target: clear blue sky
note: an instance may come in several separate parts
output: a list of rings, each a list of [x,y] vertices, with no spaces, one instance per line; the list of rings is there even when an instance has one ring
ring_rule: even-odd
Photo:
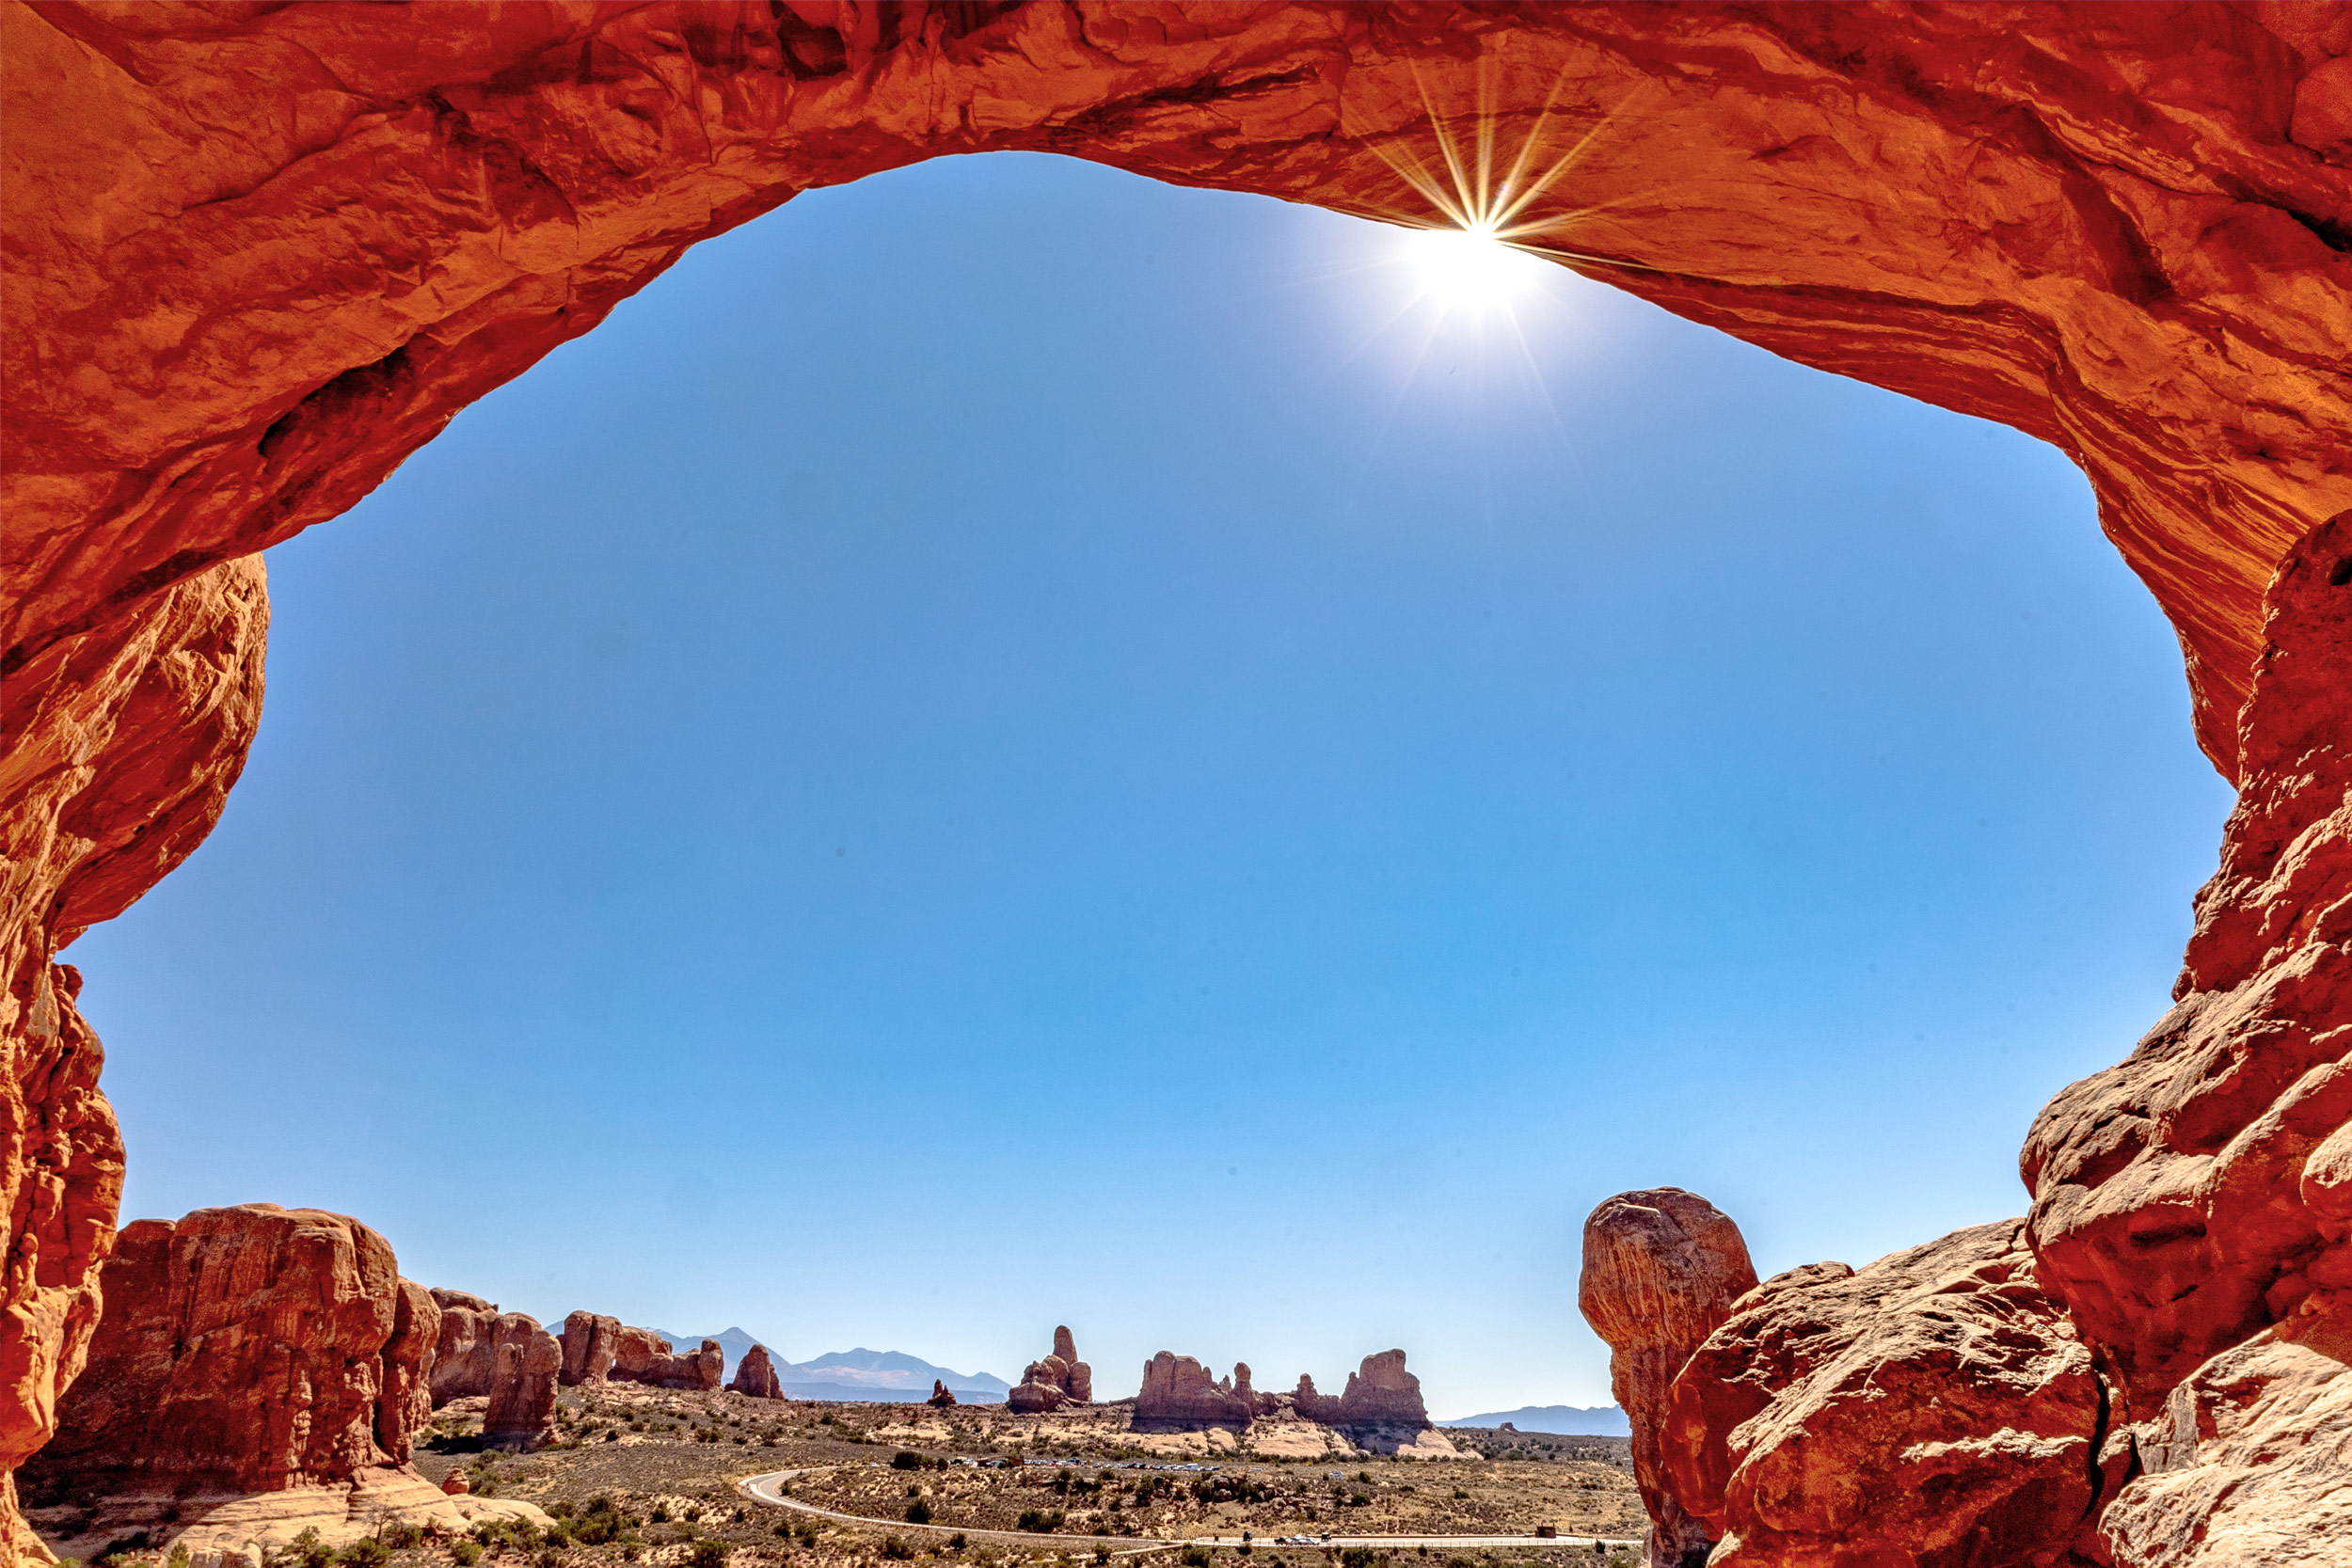
[[[262,1199],[352,1212],[386,1232],[408,1274],[547,1316],[580,1306],[688,1330],[740,1323],[795,1360],[862,1343],[1009,1376],[1066,1321],[1113,1394],[1160,1348],[1333,1386],[1365,1352],[1404,1345],[1438,1414],[1607,1398],[1606,1357],[1573,1308],[1581,1218],[1613,1191],[1680,1183],[1739,1219],[1764,1271],[1891,1249],[2022,1209],[2015,1149],[2051,1091],[2119,1058],[2159,1014],[2230,796],[2193,747],[2176,643],[2098,531],[2086,482],[2056,452],[2012,432],[1803,368],[1549,269],[1506,316],[1420,299],[1396,230],[1253,198],[1175,189],[1072,161],[955,158],[821,192],[698,250],[600,328],[467,413],[353,514],[274,551],[268,712],[222,825],[180,874],[74,949],[131,1148],[127,1216]]]

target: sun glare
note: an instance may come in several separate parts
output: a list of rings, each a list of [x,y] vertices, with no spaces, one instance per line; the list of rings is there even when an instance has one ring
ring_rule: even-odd
[[[1537,280],[1544,263],[1503,241],[1489,225],[1464,228],[1414,230],[1406,238],[1406,255],[1423,293],[1449,309],[1479,309],[1505,305]]]

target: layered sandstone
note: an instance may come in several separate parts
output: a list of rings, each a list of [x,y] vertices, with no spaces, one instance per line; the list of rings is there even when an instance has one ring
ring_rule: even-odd
[[[615,1318],[577,1310],[567,1315],[560,1338],[563,1356],[561,1381],[564,1386],[604,1384],[617,1357],[622,1326]]]
[[[380,1235],[348,1216],[261,1204],[197,1211],[179,1221],[141,1220],[125,1228],[100,1278],[105,1303],[85,1372],[59,1402],[56,1436],[19,1472],[30,1503],[91,1499],[124,1493],[260,1493],[347,1482],[364,1470],[405,1464],[424,1409],[419,1397],[437,1330],[437,1311],[429,1294],[399,1277],[392,1250]]]
[[[1008,1407],[1015,1413],[1041,1413],[1057,1409],[1068,1403],[1092,1402],[1091,1367],[1078,1359],[1072,1332],[1067,1326],[1057,1326],[1054,1334],[1054,1350],[1044,1358],[1028,1364],[1022,1376],[1008,1394]]]
[[[2293,541],[2352,503],[2343,432],[2352,427],[2352,10],[2332,5],[1573,6],[655,4],[621,8],[518,4],[443,12],[424,33],[397,8],[0,6],[0,214],[8,234],[0,369],[0,1472],[40,1446],[88,1338],[119,1189],[120,1149],[60,947],[152,886],[210,828],[253,734],[265,611],[255,551],[342,512],[466,404],[596,324],[694,244],[820,185],[938,155],[1018,148],[1097,158],[1143,174],[1421,223],[1438,211],[1402,171],[1446,167],[1442,130],[1558,173],[1520,214],[1529,247],[1791,357],[2015,426],[2058,445],[2090,476],[2105,530],[2179,628],[2200,736],[2224,773],[2249,785],[2235,869],[2210,890],[2178,1008],[2121,1074],[2061,1096],[2027,1151],[2038,1276],[2116,1368],[2129,1412],[2145,1422],[2199,1367],[2327,1305],[2342,1285],[2295,1170],[2299,1141],[2332,1114],[2317,1054],[2342,1017],[2326,891],[2339,841],[2293,769],[2240,753],[2284,721],[2238,723],[2263,641],[2262,589]]]
[[[946,1387],[942,1380],[935,1379],[933,1389],[926,1402],[931,1407],[944,1410],[958,1407],[959,1402],[954,1392]]]
[[[769,1352],[763,1345],[755,1344],[744,1355],[728,1386],[731,1390],[749,1397],[769,1400],[780,1400],[786,1397]]]
[[[1665,1477],[1661,1443],[1675,1379],[1692,1354],[1730,1317],[1735,1302],[1756,1285],[1756,1274],[1739,1227],[1705,1199],[1676,1187],[1620,1194],[1597,1206],[1584,1226],[1579,1306],[1589,1325],[1610,1346],[1613,1395],[1629,1418],[1637,1484],[1652,1522],[1650,1556],[1654,1568],[1677,1568],[1692,1560],[1704,1562],[1713,1537],[1675,1495]]]
[[[1683,1562],[1728,1565],[1900,1562],[1921,1568],[1968,1568],[2012,1562],[2088,1564],[2086,1525],[2120,1483],[2128,1460],[2117,1449],[2103,1452],[2109,1397],[2063,1308],[2039,1287],[2020,1220],[1977,1227],[1856,1270],[1832,1262],[1793,1270],[1752,1289],[1679,1370],[1672,1385],[1664,1465],[1673,1497],[1722,1543],[1711,1556],[1687,1545]]]

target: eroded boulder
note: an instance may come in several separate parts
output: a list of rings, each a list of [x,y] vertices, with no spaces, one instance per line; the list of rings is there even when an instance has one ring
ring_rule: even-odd
[[[1692,1511],[1677,1497],[1663,1468],[1661,1445],[1674,1381],[1691,1356],[1730,1316],[1735,1302],[1757,1282],[1738,1225],[1703,1198],[1677,1187],[1626,1193],[1606,1200],[1587,1217],[1578,1304],[1588,1323],[1610,1347],[1613,1394],[1629,1419],[1637,1485],[1652,1523],[1650,1559],[1655,1568],[1675,1568],[1706,1559],[1712,1537]]]
[[[1791,1270],[1750,1291],[1681,1368],[1672,1385],[1662,1446],[1670,1495],[1722,1544],[1692,1560],[1740,1568],[1816,1562],[1918,1568],[2005,1568],[2008,1564],[2076,1562],[2095,1505],[2121,1484],[2129,1452],[2106,1447],[2107,1395],[2063,1307],[2039,1287],[2020,1220],[1973,1227],[1856,1270],[1833,1262]]]
[[[560,1338],[563,1349],[562,1384],[566,1386],[600,1385],[606,1381],[616,1359],[618,1340],[623,1327],[615,1318],[576,1310],[567,1315]]]

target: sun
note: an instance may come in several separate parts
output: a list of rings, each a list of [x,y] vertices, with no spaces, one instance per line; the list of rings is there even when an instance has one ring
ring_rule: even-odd
[[[1409,230],[1405,239],[1405,257],[1415,273],[1422,293],[1446,309],[1481,309],[1506,306],[1540,279],[1544,263],[1501,237],[1491,223]]]

